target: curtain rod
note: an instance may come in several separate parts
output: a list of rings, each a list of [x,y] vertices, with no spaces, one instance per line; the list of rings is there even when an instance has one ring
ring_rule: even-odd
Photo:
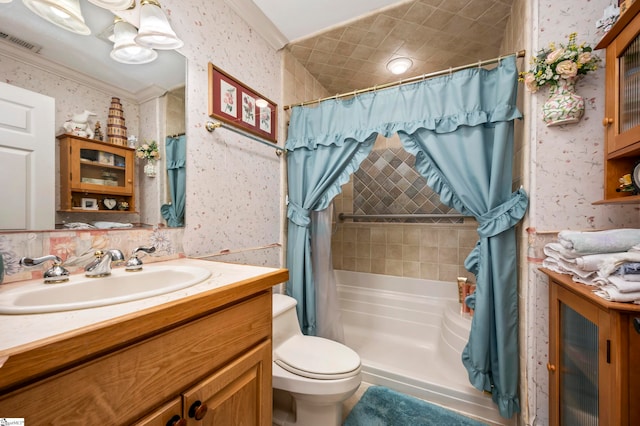
[[[507,57],[514,55],[518,58],[526,56],[526,50],[521,50],[515,53],[469,64],[417,76],[393,82],[357,90],[323,98],[283,106],[285,111],[295,106],[302,106],[316,104],[326,100],[343,98],[350,96],[354,96],[358,94],[375,91],[401,85],[406,84],[425,79],[443,75],[465,69],[476,67],[480,67],[498,62]]]

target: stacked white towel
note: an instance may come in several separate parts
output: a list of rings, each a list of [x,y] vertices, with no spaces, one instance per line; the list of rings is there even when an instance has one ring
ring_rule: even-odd
[[[617,229],[605,231],[579,232],[575,231],[561,231],[558,235],[558,242],[550,243],[544,247],[545,258],[543,262],[544,267],[557,272],[571,275],[573,281],[595,286],[594,293],[599,296],[611,301],[640,303],[640,229]]]

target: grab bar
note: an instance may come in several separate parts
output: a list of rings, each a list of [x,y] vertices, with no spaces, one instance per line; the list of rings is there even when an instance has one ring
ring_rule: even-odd
[[[206,131],[213,132],[217,128],[221,127],[251,139],[257,142],[275,149],[277,156],[281,156],[285,149],[279,147],[273,143],[265,141],[260,138],[240,129],[228,125],[222,122],[218,122],[208,121],[205,125]]]
[[[365,214],[361,215],[340,213],[338,216],[339,220],[352,219],[364,219],[368,218],[373,219],[414,219],[437,218],[449,218],[456,219],[473,218],[473,216],[469,216],[460,214]]]

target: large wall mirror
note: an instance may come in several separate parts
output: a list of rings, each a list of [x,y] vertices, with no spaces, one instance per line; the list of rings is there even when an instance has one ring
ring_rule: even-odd
[[[86,110],[96,113],[88,120],[92,130],[98,120],[106,140],[107,121],[112,98],[117,96],[121,100],[128,136],[136,136],[136,146],[148,141],[156,141],[164,155],[168,137],[184,135],[186,128],[185,98],[186,86],[186,59],[174,50],[156,50],[158,57],[148,64],[134,65],[117,62],[110,57],[114,43],[108,39],[113,31],[115,13],[80,0],[81,12],[92,34],[80,35],[64,30],[34,14],[19,0],[7,3],[0,2],[0,74],[2,81],[55,99],[55,136],[64,133],[63,123],[75,114]],[[60,190],[59,161],[49,179],[56,181],[55,229],[74,223],[114,222],[153,227],[159,223],[168,224],[161,213],[161,207],[173,201],[166,169],[166,156],[162,155],[156,176],[151,178],[143,173],[144,161],[135,159],[136,212],[60,212]],[[183,136],[180,143],[187,143]]]

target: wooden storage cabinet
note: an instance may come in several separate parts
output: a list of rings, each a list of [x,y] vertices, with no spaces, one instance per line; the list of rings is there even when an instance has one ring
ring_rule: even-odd
[[[60,147],[60,211],[69,212],[91,212],[83,208],[82,199],[92,199],[97,201],[96,206],[101,213],[108,212],[121,212],[118,207],[122,201],[128,202],[128,212],[136,212],[134,189],[134,169],[135,149],[102,142],[68,134],[58,136]],[[114,205],[107,203],[111,209],[104,203],[104,199],[115,200],[118,204]]]
[[[632,195],[628,192],[617,192],[620,177],[631,172],[640,159],[640,2],[634,2],[599,43],[595,49],[606,49],[605,90],[605,115],[603,122],[605,129],[604,182],[604,199],[594,204],[629,203],[640,203],[640,195]]]
[[[640,424],[640,405],[635,403],[640,390],[640,367],[636,364],[640,346],[640,335],[634,327],[634,321],[640,317],[640,305],[610,302],[593,294],[591,287],[573,282],[570,276],[543,270],[549,277],[549,319],[550,323],[549,338],[549,379],[550,425],[570,426],[580,424],[585,426],[600,425],[612,425],[631,426]]]
[[[271,426],[272,413],[271,366],[271,290],[266,290],[242,301],[120,349],[38,380],[28,385],[0,395],[0,412],[3,416],[24,418],[27,425],[53,424],[100,425],[210,425],[231,425],[238,424]]]

